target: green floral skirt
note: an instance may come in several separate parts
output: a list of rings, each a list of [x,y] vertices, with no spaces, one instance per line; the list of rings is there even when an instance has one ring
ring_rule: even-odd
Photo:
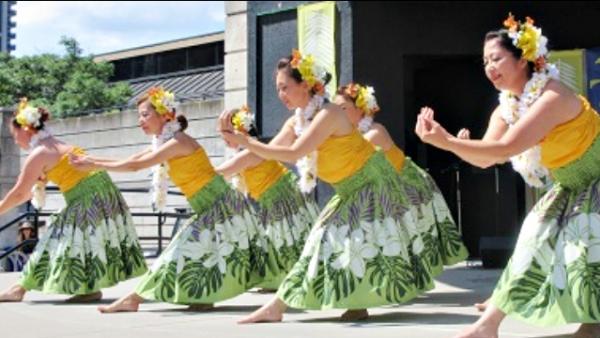
[[[263,251],[258,253],[266,263],[259,265],[265,269],[259,272],[263,281],[256,286],[266,288],[277,289],[284,278],[298,260],[311,227],[318,216],[318,206],[313,198],[301,193],[296,183],[296,175],[289,173],[280,178],[276,183],[265,191],[258,199],[258,228],[262,238],[266,238],[266,245],[262,247]]]
[[[405,184],[406,195],[411,205],[411,210],[418,233],[426,248],[424,252],[428,260],[428,266],[432,269],[431,273],[436,276],[443,272],[443,266],[452,265],[465,260],[468,256],[468,252],[463,242],[444,198],[436,183],[428,173],[416,165],[410,158],[406,158],[405,163],[400,173],[401,178]]]
[[[66,207],[59,212],[51,216],[47,230],[41,238],[24,269],[20,283],[26,290],[39,290],[44,292],[74,295],[93,293],[103,288],[110,287],[121,281],[142,275],[147,269],[128,207],[107,173],[102,171],[85,178],[65,194]]]
[[[278,291],[278,297],[291,307],[307,309],[325,309],[330,308],[359,309],[389,304],[403,303],[434,287],[431,263],[428,253],[436,244],[420,235],[411,210],[412,206],[406,195],[407,186],[381,152],[376,152],[357,173],[333,185],[336,193],[323,209],[312,228],[300,258],[282,283]]]
[[[514,252],[497,285],[492,298],[492,303],[507,314],[531,323],[546,326],[568,323],[600,323],[600,141],[597,139],[581,158],[561,168],[552,171],[556,183],[542,198],[524,220]]]
[[[239,295],[263,280],[266,262],[262,258],[262,247],[266,246],[266,240],[259,235],[255,213],[245,197],[229,187],[221,176],[216,176],[211,181],[188,200],[195,213],[181,228],[138,285],[135,292],[144,298],[179,304],[215,303]]]

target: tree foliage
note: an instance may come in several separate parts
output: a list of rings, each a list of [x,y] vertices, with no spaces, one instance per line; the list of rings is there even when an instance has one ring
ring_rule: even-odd
[[[132,94],[131,89],[127,83],[108,83],[114,71],[114,67],[111,63],[94,61],[92,56],[84,56],[78,42],[72,38],[63,37],[59,43],[65,48],[65,55],[45,54],[32,56],[14,57],[4,53],[0,53],[0,106],[7,107],[14,106],[21,97],[26,97],[34,104],[48,108],[52,113],[54,117],[64,117],[82,114],[90,111],[125,105]]]

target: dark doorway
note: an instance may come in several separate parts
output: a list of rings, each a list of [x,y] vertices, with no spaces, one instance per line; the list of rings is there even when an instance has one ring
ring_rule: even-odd
[[[509,163],[486,169],[480,169],[462,161],[453,154],[422,143],[413,132],[419,107],[426,105],[432,107],[436,113],[435,117],[449,132],[456,134],[460,128],[466,127],[471,130],[472,137],[481,138],[485,132],[490,114],[497,104],[498,93],[485,77],[481,64],[480,56],[407,56],[404,60],[404,75],[406,106],[406,152],[421,166],[429,171],[438,184],[452,211],[456,222],[461,228],[463,238],[472,258],[479,257],[479,245],[482,237],[503,237],[513,239],[520,227],[520,223],[523,218],[524,192],[523,182],[514,172]]]

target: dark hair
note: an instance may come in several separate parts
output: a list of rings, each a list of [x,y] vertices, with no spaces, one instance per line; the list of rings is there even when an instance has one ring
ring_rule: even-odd
[[[522,58],[523,51],[514,45],[512,40],[508,34],[508,30],[502,29],[501,30],[491,31],[486,34],[484,39],[484,43],[485,43],[491,40],[498,39],[502,47],[507,50],[518,60]],[[535,63],[527,60],[528,72],[528,77],[531,77],[535,70]]]
[[[180,130],[183,131],[188,128],[188,122],[186,117],[182,115],[176,115],[176,119],[178,122],[180,126]]]
[[[294,58],[291,55],[285,58],[281,58],[278,62],[275,74],[279,71],[283,71],[297,83],[301,83],[303,80],[302,76],[298,69],[291,66],[291,60]],[[325,79],[322,79],[325,87],[330,81],[332,77],[330,73],[326,71]],[[311,88],[311,94],[314,96],[315,92],[314,88]]]
[[[41,115],[39,121],[40,122],[39,126],[35,127],[33,128],[38,131],[43,129],[45,125],[45,122],[50,119],[50,114],[45,108],[37,107],[38,111]],[[13,119],[12,117],[12,123],[13,127],[21,129],[24,126],[22,126],[18,123],[16,118],[17,112],[16,113],[15,111]]]
[[[351,101],[356,107],[356,98],[352,98],[347,92],[348,88],[349,88],[349,84],[347,85],[346,85],[338,87],[338,88],[335,94],[341,96],[348,101]]]
[[[188,128],[188,122],[186,117],[182,115],[176,115],[176,109],[173,109],[173,114],[177,117],[175,117],[178,122],[180,125],[180,130],[183,131]],[[136,100],[136,105],[139,106],[145,102],[149,100],[150,96],[149,92],[146,92]]]

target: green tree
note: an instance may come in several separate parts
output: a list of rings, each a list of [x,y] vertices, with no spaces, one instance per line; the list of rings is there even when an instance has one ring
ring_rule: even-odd
[[[65,48],[65,55],[45,54],[33,56],[14,57],[4,53],[0,53],[0,106],[9,107],[15,105],[21,97],[28,97],[32,103],[46,107],[51,111],[54,117],[65,117],[80,114],[87,111],[125,105],[132,94],[131,89],[127,83],[108,83],[109,79],[114,71],[113,65],[106,62],[94,62],[92,56],[83,56],[78,42],[72,38],[63,37],[59,43]]]

